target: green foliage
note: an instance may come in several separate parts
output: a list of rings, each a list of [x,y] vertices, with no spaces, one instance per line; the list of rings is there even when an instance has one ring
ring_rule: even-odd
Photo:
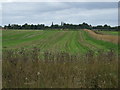
[[[88,24],[84,22],[84,23],[78,25],[65,23],[63,22],[61,22],[61,25],[56,24],[54,25],[53,21],[51,26],[46,26],[43,24],[34,25],[32,24],[30,25],[26,23],[23,25],[14,24],[10,25],[10,23],[8,26],[6,25],[2,28],[7,29],[29,29],[27,30],[32,29],[42,30],[51,29],[64,29],[62,30],[67,29],[91,29],[106,30],[117,30],[118,32],[118,27],[114,27],[108,26],[106,23],[104,26],[100,25],[96,26],[88,25]]]

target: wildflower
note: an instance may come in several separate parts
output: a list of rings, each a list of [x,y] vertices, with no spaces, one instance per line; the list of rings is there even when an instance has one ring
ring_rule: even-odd
[[[108,74],[111,76],[112,74],[113,73]]]
[[[37,75],[40,75],[40,72],[37,72]]]
[[[26,80],[28,80],[27,76],[25,79]]]

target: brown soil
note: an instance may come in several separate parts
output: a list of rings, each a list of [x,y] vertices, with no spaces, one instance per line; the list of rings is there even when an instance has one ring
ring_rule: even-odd
[[[96,34],[94,31],[86,29],[83,29],[88,32],[89,32],[90,36],[91,36],[99,40],[110,41],[108,42],[116,43],[116,44],[120,43],[120,42],[119,38],[118,40],[119,36],[107,35]]]

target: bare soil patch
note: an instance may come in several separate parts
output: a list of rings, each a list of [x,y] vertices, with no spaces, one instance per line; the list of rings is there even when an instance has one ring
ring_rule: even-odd
[[[118,40],[119,36],[107,35],[98,34],[91,30],[85,29],[83,30],[87,31],[90,35],[91,36],[99,40],[102,40],[114,43],[116,43],[116,44],[120,43],[120,42],[119,38]]]

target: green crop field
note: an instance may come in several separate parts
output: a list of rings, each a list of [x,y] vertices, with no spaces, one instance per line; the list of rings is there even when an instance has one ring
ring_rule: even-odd
[[[64,31],[52,30],[18,30],[3,30],[2,33],[2,67],[2,84],[3,88],[117,88],[118,86],[118,45],[114,43],[101,40],[98,40],[90,36],[89,33],[83,30],[72,30],[68,31],[68,30]]]
[[[8,49],[23,48],[28,48],[37,47],[41,49],[41,51],[47,51],[45,50],[54,51],[63,51],[71,53],[84,53],[88,51],[89,50],[94,50],[94,51],[98,49],[102,49],[106,50],[113,49],[117,50],[118,46],[117,44],[114,44],[110,42],[106,42],[101,40],[97,40],[91,37],[90,37],[88,33],[82,30],[80,31],[43,31],[21,30],[4,30],[3,33],[3,40],[2,45],[3,43],[3,49]]]

